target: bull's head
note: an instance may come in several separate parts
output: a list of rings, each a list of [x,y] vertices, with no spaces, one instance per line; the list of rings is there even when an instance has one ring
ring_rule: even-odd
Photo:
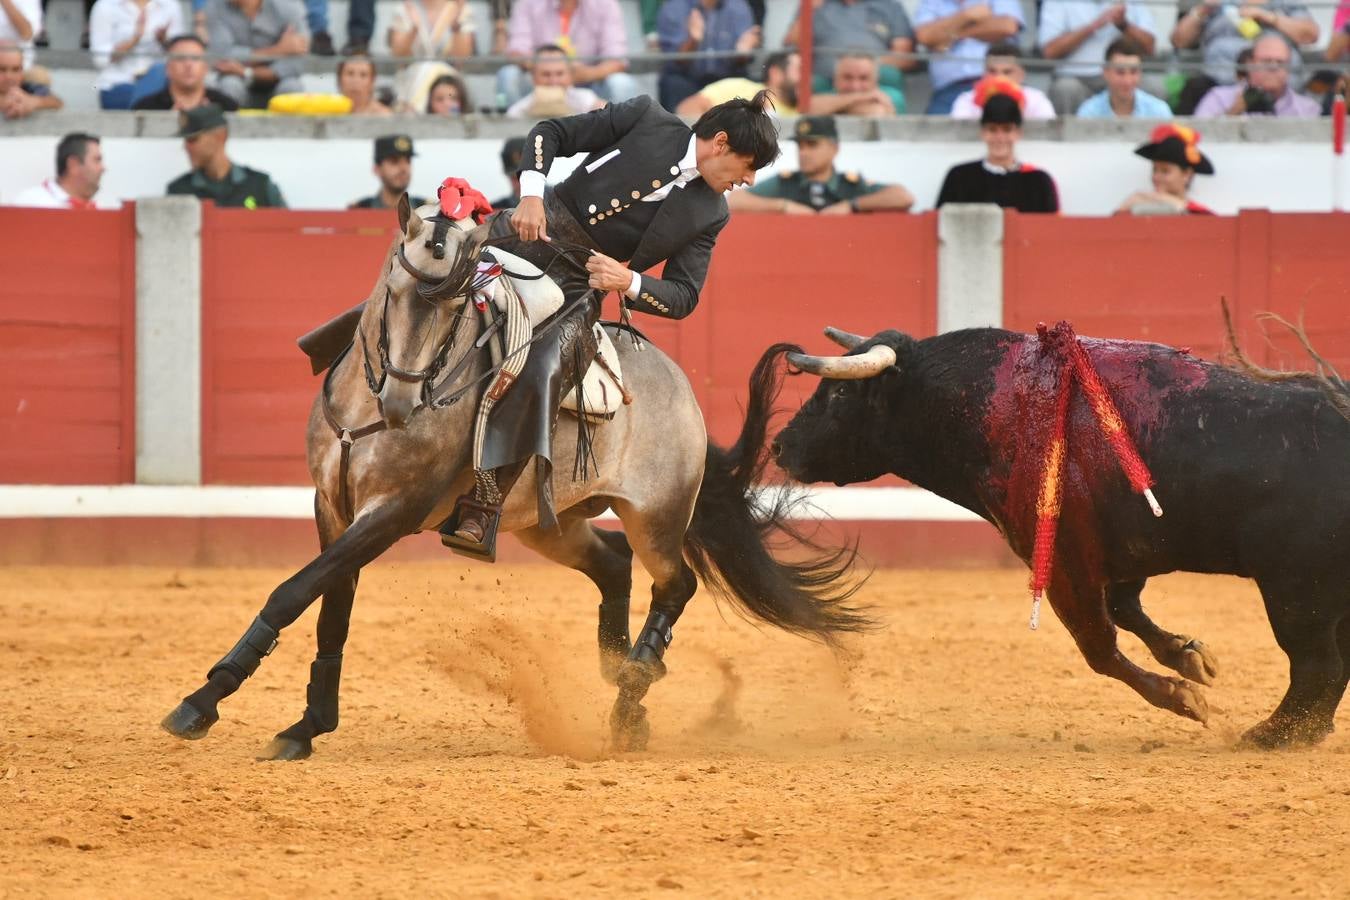
[[[791,477],[802,482],[828,481],[840,485],[869,480],[890,472],[892,464],[887,436],[895,417],[893,397],[902,375],[896,363],[912,340],[896,331],[885,331],[869,339],[828,327],[824,334],[850,352],[842,357],[822,357],[792,352],[787,354],[788,363],[800,370],[823,378],[816,391],[775,439],[771,448],[776,461]]]

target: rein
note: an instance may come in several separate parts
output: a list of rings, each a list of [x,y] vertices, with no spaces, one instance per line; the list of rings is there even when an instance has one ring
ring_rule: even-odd
[[[326,422],[340,443],[338,506],[348,521],[353,517],[348,487],[351,447],[356,441],[389,429],[382,417],[355,428],[344,427],[331,406],[332,377],[360,338],[364,379],[372,395],[378,397],[388,376],[405,383],[423,383],[422,402],[418,408],[439,409],[451,406],[483,381],[499,374],[504,364],[552,332],[566,316],[590,298],[584,294],[564,306],[530,336],[530,340],[476,377],[455,387],[464,371],[502,327],[501,317],[488,322],[470,347],[443,378],[438,379],[452,350],[462,323],[467,316],[457,312],[449,332],[426,369],[406,371],[390,361],[387,312],[391,294],[387,287],[379,319],[380,330],[376,348],[380,375],[376,378],[364,330],[358,326],[357,334],[329,366],[321,388],[321,409]],[[417,295],[429,303],[466,295],[483,288],[503,275],[529,281],[542,279],[560,259],[584,272],[584,264],[572,258],[576,255],[591,256],[592,248],[557,240],[547,243],[555,257],[537,274],[515,273],[496,263],[488,273],[479,273],[476,264],[484,259],[482,249],[515,238],[510,234],[486,239],[477,245],[473,270],[464,264],[470,254],[463,252],[443,278],[427,273],[408,260],[401,240],[394,256],[405,271],[417,281]],[[437,259],[444,258],[444,237],[450,221],[439,216],[434,219],[433,238],[426,243]]]

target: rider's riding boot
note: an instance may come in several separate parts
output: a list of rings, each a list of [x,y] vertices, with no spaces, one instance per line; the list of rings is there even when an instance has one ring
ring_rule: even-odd
[[[525,468],[523,462],[495,469],[475,470],[475,487],[472,495],[461,496],[457,501],[453,512],[440,529],[442,543],[457,553],[490,562],[495,561],[495,550],[503,500]]]

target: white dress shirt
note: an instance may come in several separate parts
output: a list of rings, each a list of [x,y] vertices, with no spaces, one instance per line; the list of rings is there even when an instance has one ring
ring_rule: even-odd
[[[164,59],[166,54],[156,34],[162,28],[168,39],[185,31],[180,5],[172,0],[148,0],[145,9],[146,23],[138,42],[130,52],[114,60],[112,56],[115,47],[133,37],[140,8],[133,0],[96,0],[90,14],[90,48],[99,71],[95,87],[101,91],[123,84],[132,83],[154,64]]]
[[[23,40],[8,16],[0,11],[0,41],[8,41],[19,45],[24,51],[23,65],[25,70],[33,66],[34,58],[32,40]],[[33,35],[36,36],[43,28],[43,12],[41,0],[12,0],[13,4],[31,26]]]
[[[9,205],[23,207],[59,209],[88,208],[82,204],[77,206],[72,199],[55,179],[46,179],[38,185],[26,189],[19,193]]]
[[[1025,120],[1047,120],[1057,118],[1053,106],[1046,93],[1036,88],[1023,85],[1021,87],[1025,100],[1023,115]],[[958,95],[953,104],[950,115],[954,119],[980,119],[983,109],[975,103],[973,90],[969,90]]]

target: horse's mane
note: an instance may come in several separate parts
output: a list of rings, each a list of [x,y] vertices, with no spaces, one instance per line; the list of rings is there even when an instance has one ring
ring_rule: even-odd
[[[1321,389],[1336,410],[1350,422],[1350,387],[1332,364],[1317,352],[1307,335],[1301,311],[1296,324],[1275,313],[1265,312],[1256,315],[1258,322],[1272,321],[1293,334],[1314,364],[1315,370],[1289,371],[1271,369],[1255,363],[1246,353],[1241,346],[1226,298],[1220,298],[1225,328],[1227,352],[1233,360],[1227,366],[1256,380],[1271,383],[1312,383]]]

